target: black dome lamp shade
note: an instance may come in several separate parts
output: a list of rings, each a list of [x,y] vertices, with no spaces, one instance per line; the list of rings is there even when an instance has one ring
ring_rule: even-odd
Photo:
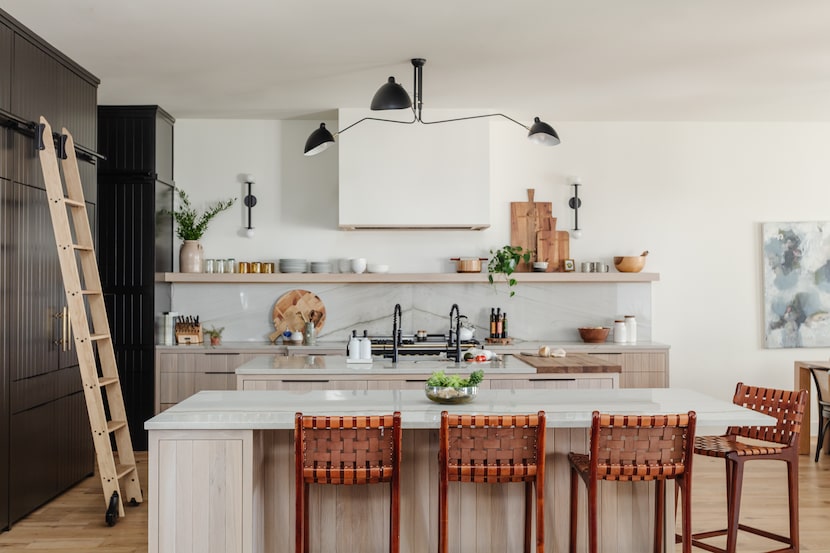
[[[390,76],[387,82],[378,89],[373,98],[370,106],[372,110],[391,110],[412,108],[412,102],[410,97],[402,85],[396,82],[394,77]]]
[[[555,130],[548,124],[540,120],[539,116],[534,118],[534,123],[529,130],[528,138],[535,143],[542,145],[553,146],[559,144],[560,140]]]
[[[307,139],[304,150],[304,155],[308,156],[312,156],[322,152],[335,143],[333,135],[325,128],[325,123],[321,123],[319,128],[312,133]]]
[[[551,146],[558,145],[561,141],[552,126],[535,117],[533,125],[528,126],[502,113],[493,113],[433,121],[425,121],[422,116],[423,100],[423,68],[426,62],[425,58],[412,58],[411,62],[414,70],[413,97],[411,98],[404,88],[391,77],[375,93],[370,106],[372,110],[389,110],[412,109],[412,119],[406,121],[369,117],[365,117],[332,134],[325,127],[324,123],[309,136],[304,151],[306,156],[315,155],[325,150],[334,143],[334,137],[367,120],[403,124],[421,123],[426,125],[493,117],[502,117],[528,130],[528,138],[534,143]]]

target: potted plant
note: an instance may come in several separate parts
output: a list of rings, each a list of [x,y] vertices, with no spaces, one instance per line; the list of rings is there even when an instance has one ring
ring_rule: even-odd
[[[490,250],[491,256],[488,265],[488,279],[490,283],[495,286],[495,282],[494,275],[502,275],[510,290],[510,297],[515,296],[515,290],[510,289],[517,284],[516,278],[511,277],[519,262],[529,263],[533,254],[533,250],[523,251],[523,247],[506,245],[502,248],[497,250]]]
[[[176,234],[183,242],[180,251],[180,272],[202,272],[203,250],[198,241],[206,231],[208,224],[216,215],[232,206],[236,200],[236,198],[218,202],[208,206],[205,212],[200,215],[192,205],[186,192],[182,189],[178,189],[179,206],[172,214],[177,226]]]
[[[205,335],[209,336],[211,346],[217,346],[221,344],[221,337],[224,327],[217,328],[212,327],[203,331]]]

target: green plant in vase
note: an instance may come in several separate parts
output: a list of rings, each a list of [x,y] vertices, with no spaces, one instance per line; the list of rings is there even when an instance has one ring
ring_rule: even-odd
[[[224,327],[217,328],[212,327],[203,331],[209,338],[211,346],[218,346],[221,342],[221,338]]]
[[[208,206],[205,212],[200,215],[197,210],[193,207],[187,194],[183,189],[178,189],[179,203],[179,207],[172,213],[177,226],[177,236],[182,240],[198,240],[203,236],[207,229],[209,222],[217,215],[223,211],[228,209],[235,203],[236,198],[218,202]]]
[[[495,275],[501,275],[506,282],[510,291],[510,297],[515,296],[515,290],[511,289],[518,283],[516,279],[511,276],[520,262],[529,263],[533,254],[532,250],[524,251],[522,247],[505,245],[503,248],[496,250],[490,250],[491,256],[488,265],[488,279],[491,285],[495,285]]]

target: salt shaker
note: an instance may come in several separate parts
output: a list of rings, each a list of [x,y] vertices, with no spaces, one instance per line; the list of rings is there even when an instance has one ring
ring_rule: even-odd
[[[637,324],[635,316],[631,315],[627,315],[624,317],[627,341],[629,343],[637,343]]]
[[[614,327],[614,332],[613,343],[627,343],[627,338],[626,325],[624,320],[615,320]]]

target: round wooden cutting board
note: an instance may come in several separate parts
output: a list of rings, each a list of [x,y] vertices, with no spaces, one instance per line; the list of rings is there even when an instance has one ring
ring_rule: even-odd
[[[326,316],[325,306],[318,296],[307,290],[296,289],[287,292],[278,298],[273,307],[273,320],[276,332],[272,335],[274,340],[286,330],[302,332],[305,320],[313,321],[317,334],[323,327]]]

